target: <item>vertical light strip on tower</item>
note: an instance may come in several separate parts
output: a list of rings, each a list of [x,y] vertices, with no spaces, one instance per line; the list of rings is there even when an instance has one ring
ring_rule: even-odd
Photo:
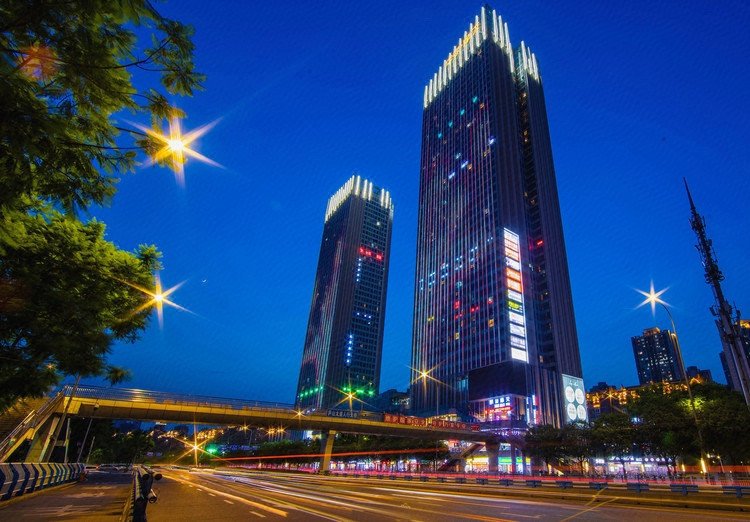
[[[512,359],[528,362],[528,358],[523,289],[523,281],[521,267],[519,236],[506,228],[504,232],[504,249],[506,269],[507,304],[509,322],[511,353]]]

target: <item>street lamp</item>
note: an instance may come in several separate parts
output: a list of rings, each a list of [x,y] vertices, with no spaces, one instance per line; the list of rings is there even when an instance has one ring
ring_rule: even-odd
[[[668,305],[660,296],[664,294],[669,288],[665,288],[656,293],[652,280],[649,293],[637,289],[637,291],[647,298],[637,306],[640,307],[650,303],[652,310],[652,314],[655,315],[656,305],[660,305],[666,312],[670,320],[674,337],[674,342],[678,363],[684,379],[688,392],[692,415],[696,426],[700,449],[700,459],[701,469],[703,473],[707,473],[703,437],[698,418],[691,386],[686,370],[680,347],[674,320]]]
[[[172,293],[179,289],[185,282],[181,282],[165,291],[162,287],[158,272],[154,278],[154,289],[145,288],[127,281],[119,279],[117,280],[141,292],[150,298],[131,313],[136,314],[148,308],[152,307],[156,309],[159,325],[163,327],[163,309],[165,305],[187,312],[192,313],[187,309],[172,301],[170,297]]]
[[[168,131],[164,132],[159,129],[152,129],[136,123],[129,122],[152,138],[158,148],[146,165],[166,161],[175,173],[178,183],[184,186],[184,165],[189,157],[213,166],[222,167],[218,163],[199,153],[192,148],[192,144],[200,137],[213,128],[219,121],[218,119],[187,133],[182,132],[179,118],[175,117],[168,120]]]
[[[437,368],[434,367],[429,369],[415,370],[417,374],[415,381],[422,380],[423,394],[426,399],[427,393],[427,380],[430,379],[436,383],[435,389],[436,407],[436,417],[439,416],[439,390],[437,386],[438,385],[443,383],[429,374]]]

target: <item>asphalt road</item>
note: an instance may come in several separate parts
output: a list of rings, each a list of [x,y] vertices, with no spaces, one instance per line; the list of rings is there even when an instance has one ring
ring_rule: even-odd
[[[149,505],[147,513],[150,522],[189,520],[251,520],[260,519],[360,521],[399,520],[438,522],[464,520],[481,521],[511,520],[516,521],[548,520],[553,521],[569,521],[635,520],[639,522],[660,521],[750,520],[750,514],[678,508],[607,505],[607,501],[594,503],[504,497],[494,493],[492,486],[477,487],[468,485],[427,483],[264,472],[224,475],[178,470],[163,470],[164,478],[154,486],[159,502]]]
[[[59,520],[74,521],[87,520],[103,522],[116,522],[121,519],[127,498],[132,493],[132,473],[104,472],[89,472],[86,482],[76,482],[20,496],[8,501],[0,502],[0,521],[16,521],[20,520],[37,521]]]

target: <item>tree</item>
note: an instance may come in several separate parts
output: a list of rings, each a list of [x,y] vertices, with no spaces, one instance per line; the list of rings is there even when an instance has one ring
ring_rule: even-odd
[[[624,413],[613,413],[600,416],[593,424],[592,433],[592,441],[594,446],[603,457],[614,456],[620,461],[623,471],[623,477],[627,479],[627,472],[625,466],[625,456],[631,454],[636,438],[635,430],[632,422],[630,416]]]
[[[667,393],[662,385],[654,385],[640,390],[637,398],[628,405],[628,411],[638,419],[637,430],[639,439],[642,443],[646,452],[655,455],[664,460],[668,468],[670,463],[676,473],[676,458],[699,453],[696,426],[690,410],[688,395],[681,390],[674,389]]]
[[[154,447],[154,441],[152,436],[148,433],[141,430],[135,430],[126,434],[118,434],[113,442],[114,448],[114,461],[124,463],[135,463],[141,461],[145,454]]]
[[[721,385],[705,383],[693,387],[696,408],[701,425],[706,451],[711,454],[720,456],[723,462],[730,462],[735,465],[746,463],[750,460],[750,440],[747,435],[750,431],[750,414],[741,394]]]
[[[527,432],[525,438],[525,444],[526,454],[534,458],[543,460],[547,468],[558,461],[564,456],[563,447],[562,431],[551,425],[540,425],[531,427]]]
[[[152,126],[183,114],[167,102],[166,95],[191,95],[204,78],[193,69],[191,28],[161,16],[147,0],[46,2],[31,0],[8,0],[0,4],[0,411],[8,407],[17,397],[42,395],[64,375],[93,376],[106,372],[106,356],[114,340],[133,341],[146,325],[147,309],[133,314],[148,301],[145,296],[126,283],[150,288],[160,255],[154,247],[141,247],[131,254],[104,240],[104,226],[97,221],[81,222],[81,216],[93,205],[109,204],[119,177],[133,169],[139,152],[153,153],[159,145],[146,134],[123,125],[118,117],[127,110],[130,118],[150,119]],[[135,88],[133,73],[137,72],[142,89]],[[151,39],[144,45],[138,38]]]
[[[132,379],[132,372],[125,368],[113,366],[107,366],[106,372],[105,379],[109,382],[111,387],[121,383]]]
[[[152,272],[158,265],[158,253],[154,247],[141,247],[137,252],[131,253],[120,250],[104,239],[104,225],[94,220],[85,224],[58,214],[27,215],[23,222],[23,232],[13,236],[15,246],[8,246],[0,264],[0,282],[5,302],[13,302],[12,309],[5,308],[0,320],[0,409],[5,409],[21,397],[41,394],[62,375],[95,376],[107,371],[106,357],[114,340],[135,341],[138,331],[145,327],[149,310],[142,309],[148,298],[145,294],[120,281],[126,281],[145,286],[150,284]]]
[[[25,209],[35,201],[52,202],[67,212],[86,209],[93,203],[105,203],[114,195],[117,176],[133,168],[138,148],[156,145],[143,140],[143,135],[121,125],[114,117],[123,110],[152,117],[153,123],[179,114],[167,101],[165,94],[154,88],[136,89],[132,80],[132,72],[157,72],[162,87],[170,94],[191,95],[205,77],[194,71],[193,59],[192,28],[161,16],[147,0],[120,2],[97,0],[43,3],[33,0],[6,0],[0,7],[0,165],[0,212],[5,220],[10,210]],[[135,143],[123,144],[116,139],[123,131],[135,139]],[[152,41],[150,46],[139,41],[139,36]],[[146,47],[141,55],[136,55],[139,47]]]
[[[594,449],[592,445],[592,429],[590,424],[586,422],[576,422],[564,425],[561,432],[562,454],[577,465],[581,474],[584,474],[584,463],[588,461],[594,454]]]

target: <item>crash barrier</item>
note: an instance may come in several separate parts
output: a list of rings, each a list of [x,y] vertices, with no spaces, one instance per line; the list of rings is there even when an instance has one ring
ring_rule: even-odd
[[[565,490],[574,490],[584,487],[599,491],[610,488],[621,489],[640,494],[646,492],[657,492],[665,490],[653,489],[650,484],[643,482],[629,482],[621,484],[604,481],[587,481],[563,479],[543,480],[534,478],[516,479],[505,477],[493,477],[489,475],[458,475],[393,473],[387,474],[379,473],[375,474],[358,472],[342,472],[332,471],[330,475],[344,477],[357,477],[396,480],[400,479],[408,481],[417,480],[424,482],[430,482],[463,484],[472,483],[484,485],[490,485],[495,484],[506,487],[544,488],[552,486]],[[711,488],[701,489],[697,484],[686,482],[673,482],[665,484],[668,492],[685,496],[704,492]],[[722,492],[726,495],[734,495],[738,498],[745,498],[750,497],[750,486],[740,484],[722,485]]]
[[[743,496],[750,496],[750,486],[734,485],[722,485],[723,494],[731,494],[736,495],[737,498],[743,498]]]
[[[637,482],[627,482],[627,490],[636,492],[641,493],[650,490],[649,484],[645,483]]]
[[[84,471],[84,464],[36,463],[0,463],[0,501],[7,500],[15,496],[20,496],[27,493],[79,480]]]
[[[155,503],[157,500],[157,496],[152,489],[153,482],[161,479],[162,475],[151,470],[144,466],[138,466],[133,473],[133,488],[131,500],[132,510],[132,520],[135,522],[146,522],[146,508],[149,503]]]
[[[684,496],[686,496],[690,493],[698,493],[699,489],[698,485],[694,484],[682,483],[670,483],[670,491],[674,493],[680,493]]]

